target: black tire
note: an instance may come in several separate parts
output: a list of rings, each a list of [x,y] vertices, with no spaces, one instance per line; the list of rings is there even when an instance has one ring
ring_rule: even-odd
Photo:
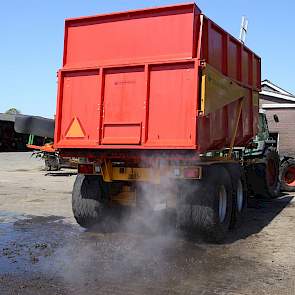
[[[192,233],[196,232],[201,233],[206,240],[212,242],[219,242],[223,241],[229,231],[232,215],[233,200],[232,199],[232,187],[230,175],[225,168],[220,165],[203,166],[203,180],[186,182],[180,189],[177,207],[177,226]],[[222,212],[224,212],[222,217],[219,212],[220,208],[220,198],[219,194],[221,193],[225,196],[226,204],[224,204]]]
[[[280,172],[281,190],[284,191],[291,192],[295,192],[295,160],[293,159],[289,159],[285,161],[284,161],[281,166]]]
[[[272,148],[268,148],[265,153],[264,158],[265,163],[258,163],[249,165],[246,169],[247,178],[247,182],[250,190],[250,193],[257,197],[262,198],[269,199],[273,199],[278,197],[280,192],[279,169],[280,165],[280,160],[278,152]]]
[[[247,190],[247,186],[245,174],[243,168],[239,165],[241,164],[227,164],[226,168],[231,177],[233,196],[233,206],[231,222],[230,228],[238,228],[242,223],[245,218],[247,211],[247,201],[248,197]]]
[[[86,175],[78,174],[75,181],[72,193],[72,208],[74,216],[78,224],[83,227],[88,228],[99,222],[103,220],[108,209],[109,193],[108,195],[107,186],[103,182],[102,178],[99,176]]]
[[[31,134],[42,137],[53,138],[54,136],[55,121],[52,119],[45,118],[36,116],[16,115],[15,119],[14,130],[19,133],[26,134]]]

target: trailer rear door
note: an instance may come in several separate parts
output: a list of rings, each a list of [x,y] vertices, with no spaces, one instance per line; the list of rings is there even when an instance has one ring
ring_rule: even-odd
[[[103,122],[102,133],[102,144],[140,144],[142,137],[142,124],[145,117],[145,111],[144,107],[145,101],[144,67],[141,67],[107,70],[105,74]]]
[[[193,144],[193,137],[195,117],[195,113],[194,90],[196,77],[194,79],[194,63],[186,63],[162,65],[151,66],[146,74],[143,67],[125,68],[109,70],[105,73],[102,134],[101,142],[108,145],[119,144],[135,145],[144,144],[148,146],[189,146]],[[147,76],[149,77],[148,90],[146,81]]]

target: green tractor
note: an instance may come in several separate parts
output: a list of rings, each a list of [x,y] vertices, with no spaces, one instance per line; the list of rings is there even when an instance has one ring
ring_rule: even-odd
[[[280,157],[277,149],[278,145],[277,138],[271,136],[269,131],[265,113],[261,112],[259,114],[258,134],[251,144],[245,149],[243,157],[245,166],[246,176],[250,195],[270,199],[278,197],[280,193]]]

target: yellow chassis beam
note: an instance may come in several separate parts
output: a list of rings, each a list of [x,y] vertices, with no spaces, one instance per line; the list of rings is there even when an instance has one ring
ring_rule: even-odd
[[[196,177],[189,177],[188,179],[201,179],[202,175],[202,168],[199,166],[190,167],[192,166],[181,167],[177,167],[169,166],[158,168],[143,168],[121,167],[112,167],[112,163],[109,161],[104,161],[101,167],[101,174],[105,182],[120,181],[138,181],[151,182],[157,184],[161,183],[161,179],[166,178],[182,179],[186,179],[184,175],[184,171],[186,168],[195,169],[197,173],[196,172]]]

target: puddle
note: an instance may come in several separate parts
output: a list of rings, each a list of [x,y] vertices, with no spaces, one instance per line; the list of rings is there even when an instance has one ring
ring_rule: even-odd
[[[6,222],[6,223],[10,222],[14,222],[18,220],[24,219],[28,218],[24,215],[20,215],[19,213],[10,211],[1,211],[0,209],[0,223],[2,223]]]
[[[4,220],[0,224],[0,273],[15,273],[34,272],[42,270],[42,265],[46,259],[49,259],[57,248],[63,245],[67,239],[67,237],[73,233],[73,227],[67,224],[63,223],[63,217],[57,216],[17,216],[11,212],[0,212],[0,215],[5,215]]]

